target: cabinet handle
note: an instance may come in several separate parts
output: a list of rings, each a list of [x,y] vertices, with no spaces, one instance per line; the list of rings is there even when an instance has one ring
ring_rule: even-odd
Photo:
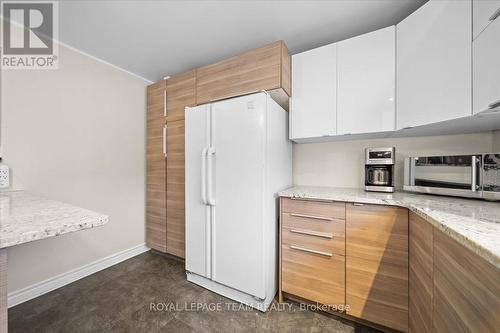
[[[164,125],[163,130],[163,154],[166,159],[167,157],[167,142],[168,130],[167,125]]]
[[[320,220],[325,221],[333,221],[333,219],[331,218],[317,216],[309,215],[299,214],[293,213],[289,215],[296,217],[305,218]]]
[[[165,88],[164,92],[164,96],[163,113],[164,117],[167,117],[167,91]]]
[[[334,238],[333,237],[333,234],[329,233],[317,232],[309,230],[297,229],[291,229],[290,232],[300,234],[314,236],[330,239]]]
[[[290,246],[291,249],[297,250],[310,253],[316,254],[328,257],[332,257],[334,255],[331,253],[329,253],[315,250],[301,247],[295,246]]]
[[[489,19],[489,21],[494,21],[499,15],[500,17],[500,8],[498,8],[491,16]]]
[[[364,206],[364,204],[362,203],[353,203],[354,206]]]
[[[488,109],[494,109],[500,106],[500,100],[499,100],[497,101],[496,101],[488,105]]]

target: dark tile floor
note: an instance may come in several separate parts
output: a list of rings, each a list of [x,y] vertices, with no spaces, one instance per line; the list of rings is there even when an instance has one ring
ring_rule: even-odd
[[[186,281],[183,262],[148,252],[85,278],[37,298],[9,309],[9,332],[136,332],[290,332],[361,332],[366,333],[379,332],[363,326],[340,320],[333,316],[321,313],[301,310],[298,304],[291,303],[285,311],[274,310],[263,313],[253,310],[235,311],[227,308],[226,303],[234,302]],[[186,304],[193,310],[193,303],[209,306],[222,305],[220,311],[207,311],[206,308],[199,311],[187,311],[182,309]],[[162,311],[155,311],[150,309],[152,302],[158,310],[162,306],[179,306],[181,311],[166,309]]]

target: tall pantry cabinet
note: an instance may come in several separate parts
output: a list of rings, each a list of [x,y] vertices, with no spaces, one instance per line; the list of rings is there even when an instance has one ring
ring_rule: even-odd
[[[146,242],[149,247],[158,251],[184,258],[185,221],[184,190],[184,107],[195,105],[195,92],[196,74],[193,70],[153,84],[148,87],[147,128],[147,174],[146,197]]]
[[[147,245],[153,249],[166,253],[166,177],[165,140],[165,116],[166,112],[165,105],[166,82],[162,80],[147,87],[147,111],[146,140],[147,142],[146,153],[146,239]]]

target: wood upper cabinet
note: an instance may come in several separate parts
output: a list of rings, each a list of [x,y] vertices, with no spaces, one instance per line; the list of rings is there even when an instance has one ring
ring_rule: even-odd
[[[163,80],[147,87],[147,109],[146,142],[147,140],[146,155],[147,181],[146,182],[146,243],[149,247],[162,252],[166,252],[167,243],[166,238],[166,162],[164,152],[164,148],[165,104],[165,81]]]
[[[347,309],[347,314],[400,331],[408,332],[408,210],[404,208],[378,205],[360,205],[347,203],[346,208],[346,304],[351,307]]]
[[[396,44],[395,26],[389,27],[348,39],[337,43],[338,98],[337,109],[337,135],[393,131],[395,127]]]
[[[397,25],[397,129],[439,122],[471,115],[472,95],[472,60],[471,55],[472,25],[471,0],[430,0]]]
[[[313,138],[325,136],[331,136],[336,134],[337,102],[337,44],[330,44],[325,46],[294,55],[292,57],[292,95],[290,109],[290,139],[296,139]]]
[[[433,311],[433,332],[500,332],[500,270],[489,263],[438,229],[434,229],[434,268]]]
[[[280,41],[244,53],[217,63],[201,67],[197,69],[196,89],[196,104],[200,105],[213,101],[245,94],[262,90],[267,90],[276,93],[275,99],[281,104],[286,103],[291,90],[290,84],[290,57],[285,44]]]
[[[167,227],[166,231],[167,241],[167,253],[183,258],[185,257],[185,145],[185,133],[184,110],[186,106],[192,106],[196,105],[195,90],[196,75],[195,71],[191,71],[177,75],[168,79],[166,83],[167,95],[167,130],[166,134],[167,138],[167,171],[166,182],[167,186],[166,207],[166,213]]]
[[[414,213],[410,212],[409,217],[409,329],[411,333],[432,333],[433,307],[433,225]]]
[[[494,108],[500,108],[500,67],[499,63],[500,55],[500,17],[497,17],[473,42],[473,110],[475,114],[484,111]],[[500,8],[500,3],[497,3]]]

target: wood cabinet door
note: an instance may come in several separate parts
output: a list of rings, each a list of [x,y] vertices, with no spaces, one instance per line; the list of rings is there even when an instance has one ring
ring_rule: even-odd
[[[397,129],[422,125],[469,116],[471,115],[472,91],[471,86],[472,80],[471,69],[472,59],[471,55],[472,25],[471,0],[430,0],[397,25]]]
[[[331,44],[291,56],[292,58],[292,92],[290,116],[290,139],[300,139],[327,136],[331,136],[336,134],[337,105],[337,44]]]
[[[433,332],[500,332],[500,270],[463,246],[440,230],[434,229],[434,295]]]
[[[410,212],[409,217],[409,330],[413,333],[432,333],[433,291],[433,225],[414,213]]]
[[[164,154],[164,137],[165,115],[164,105],[165,91],[165,81],[162,80],[147,87],[147,105],[146,154],[147,179],[146,184],[146,242],[149,247],[162,252],[166,252],[167,243],[166,236],[166,162]]]
[[[166,84],[167,92],[167,173],[166,182],[167,186],[166,207],[166,214],[167,226],[166,230],[167,244],[167,253],[183,258],[185,257],[185,124],[184,115],[185,107],[196,105],[195,89],[196,75],[195,71],[190,71],[185,73],[180,74],[168,79]]]
[[[372,205],[346,204],[346,305],[348,314],[371,322],[402,331],[408,331],[408,210],[404,208],[378,205]]]
[[[337,48],[338,93],[337,114],[337,135],[393,131],[395,127],[396,41],[395,25],[339,42]]]
[[[285,45],[282,40],[225,60],[206,66],[197,69],[196,90],[196,102],[198,105],[208,103],[213,101],[245,94],[262,90],[272,90],[281,88],[290,96],[290,58]]]
[[[196,71],[192,70],[172,77],[166,80],[167,116],[167,122],[175,121],[184,119],[185,107],[190,106],[195,106],[196,104],[195,92],[196,86]]]

